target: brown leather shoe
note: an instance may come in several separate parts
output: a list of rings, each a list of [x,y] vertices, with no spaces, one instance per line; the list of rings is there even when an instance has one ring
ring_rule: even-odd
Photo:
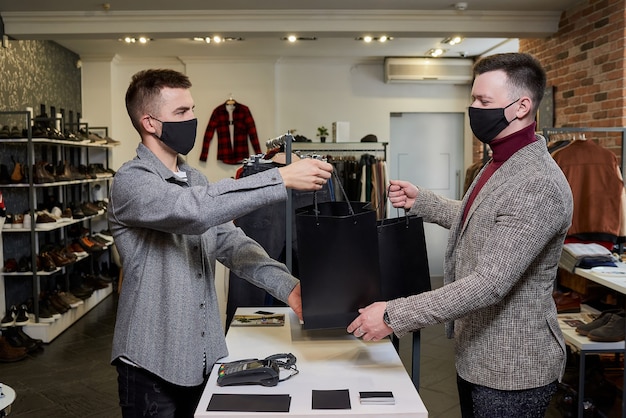
[[[17,361],[22,360],[27,357],[27,352],[26,348],[22,347],[15,347],[11,346],[4,336],[0,336],[0,362],[13,362]]]
[[[555,301],[557,309],[557,313],[576,313],[580,312],[581,299],[579,294],[573,291],[569,292],[564,292],[556,291],[552,293]]]

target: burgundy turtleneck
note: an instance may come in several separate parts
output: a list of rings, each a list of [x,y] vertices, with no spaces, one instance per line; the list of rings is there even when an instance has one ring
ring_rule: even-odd
[[[463,222],[465,222],[469,209],[479,192],[496,170],[515,153],[524,147],[536,141],[535,130],[537,124],[534,123],[526,127],[505,137],[495,140],[489,144],[492,151],[492,158],[489,162],[467,200],[463,213]]]

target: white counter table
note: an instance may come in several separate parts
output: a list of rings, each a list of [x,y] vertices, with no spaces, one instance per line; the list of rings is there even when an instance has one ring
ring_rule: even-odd
[[[578,395],[578,416],[583,416],[583,404],[585,389],[585,369],[586,365],[585,358],[587,354],[598,353],[626,353],[626,350],[624,341],[616,342],[594,342],[585,337],[576,333],[574,328],[562,324],[561,329],[568,344],[578,350],[580,354]],[[599,267],[588,269],[576,268],[574,272],[577,275],[585,278],[622,294],[626,296],[626,264],[619,262],[617,267]],[[626,418],[626,399],[622,392],[622,418]],[[626,373],[624,373],[623,382],[623,388],[626,388]]]
[[[195,417],[254,417],[287,415],[297,417],[321,416],[330,417],[346,416],[366,417],[385,416],[423,418],[428,416],[426,409],[389,338],[378,342],[365,342],[341,330],[303,331],[297,318],[290,308],[270,308],[272,312],[286,314],[285,326],[275,327],[258,326],[240,327],[230,327],[226,339],[230,354],[222,362],[253,358],[262,358],[279,353],[293,353],[296,357],[299,374],[273,387],[253,386],[240,386],[220,387],[216,384],[218,364],[214,367],[196,411]],[[290,413],[244,412],[208,412],[207,408],[213,393],[242,394],[287,394],[291,396]],[[342,390],[349,390],[351,409],[332,410],[326,409],[312,409],[312,390]],[[359,391],[392,391],[395,399],[395,405],[360,405]],[[239,308],[236,314],[252,314],[259,308]],[[281,379],[289,373],[281,372]]]

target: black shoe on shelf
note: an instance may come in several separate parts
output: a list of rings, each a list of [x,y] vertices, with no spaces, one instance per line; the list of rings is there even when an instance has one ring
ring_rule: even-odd
[[[7,310],[6,314],[1,321],[0,324],[1,327],[11,327],[15,325],[15,318],[17,315],[17,308],[14,304],[7,309]]]
[[[17,310],[17,314],[15,318],[15,325],[18,326],[26,325],[29,321],[29,318],[27,312],[27,308],[26,304],[21,304],[19,308]]]

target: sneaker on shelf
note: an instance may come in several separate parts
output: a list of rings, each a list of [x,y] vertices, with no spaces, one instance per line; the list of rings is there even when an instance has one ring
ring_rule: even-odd
[[[13,229],[22,229],[23,227],[23,214],[17,213],[13,215],[12,226]]]
[[[62,300],[72,308],[76,308],[82,304],[84,304],[84,303],[81,299],[77,298],[70,293],[62,292],[58,292],[58,297]]]
[[[29,320],[26,304],[21,304],[17,310],[17,314],[15,318],[15,324],[16,326],[20,326],[28,324]]]
[[[39,322],[46,323],[51,323],[55,322],[56,319],[52,314],[48,308],[48,307],[47,303],[41,300],[39,302]]]
[[[93,236],[91,237],[96,238],[102,240],[107,244],[105,245],[110,245],[114,243],[113,237],[111,235],[107,235],[100,232],[97,233],[91,235]]]

